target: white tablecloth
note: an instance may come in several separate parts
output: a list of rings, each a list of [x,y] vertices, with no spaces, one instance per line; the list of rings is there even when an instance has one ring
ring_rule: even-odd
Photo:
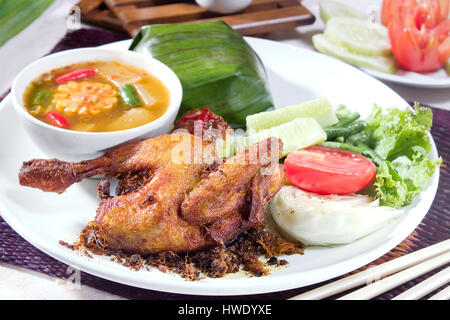
[[[9,88],[16,74],[28,64],[49,52],[64,35],[68,27],[73,27],[73,23],[67,23],[68,13],[76,0],[56,0],[39,19],[18,35],[6,43],[0,50],[0,58],[2,75],[0,79],[0,93]],[[73,286],[64,280],[52,278],[42,274],[18,267],[0,264],[0,299],[119,299],[121,298],[86,286]],[[450,110],[450,89],[424,89],[407,87],[385,83],[401,95],[405,99],[410,101],[414,100],[443,109]],[[273,33],[269,37],[270,39],[312,50],[311,35],[322,31],[324,26],[319,18],[313,25],[299,28],[291,31]],[[379,6],[382,0],[346,0],[346,2],[364,11],[370,6]],[[302,2],[314,13],[318,13],[318,0],[306,0]]]

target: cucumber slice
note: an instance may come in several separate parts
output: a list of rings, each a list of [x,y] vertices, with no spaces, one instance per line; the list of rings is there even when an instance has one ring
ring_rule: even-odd
[[[253,144],[270,137],[280,138],[283,142],[283,157],[293,151],[323,142],[327,137],[324,131],[317,121],[313,118],[298,118],[287,123],[268,129],[259,131],[249,135],[231,136],[225,141],[219,139],[216,143],[216,151],[219,156],[226,157],[232,156],[233,154],[241,152]]]
[[[371,69],[377,70],[388,73],[396,73],[397,70],[394,57],[388,56],[366,56],[358,54],[353,53],[349,51],[345,48],[335,44],[329,40],[322,34],[315,34],[312,39],[314,46],[317,50],[324,53],[338,58],[349,63],[358,67],[363,67]]]
[[[387,28],[380,24],[353,18],[338,17],[329,20],[326,26],[325,35],[329,40],[345,47],[351,52],[366,55],[374,56],[379,55],[388,56],[392,54],[391,46],[389,41]]]
[[[450,58],[449,58],[446,63],[445,66],[445,68],[448,74],[450,75]]]
[[[363,20],[367,18],[364,14],[357,10],[351,7],[340,2],[329,0],[324,0],[319,2],[320,13],[320,17],[326,25],[329,19],[336,17],[349,17],[361,19]]]
[[[233,156],[235,153],[236,145],[235,147],[236,141],[243,141],[242,137],[244,136],[242,135],[238,136],[232,135],[227,135],[225,139],[217,139],[215,142],[215,150],[217,155],[222,158],[227,158]]]
[[[302,118],[311,117],[317,120],[317,121],[323,128],[334,124],[338,122],[338,120],[332,107],[328,100],[323,98],[321,98],[278,109],[273,111],[263,112],[252,115],[246,116],[246,127],[249,132],[256,132],[260,130],[267,129],[289,122],[296,118]]]

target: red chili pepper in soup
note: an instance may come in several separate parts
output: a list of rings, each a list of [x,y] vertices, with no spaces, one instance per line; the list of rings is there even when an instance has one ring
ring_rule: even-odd
[[[66,83],[64,82],[79,80],[93,76],[97,73],[95,69],[80,69],[78,70],[72,71],[59,76],[55,79],[55,82],[59,84]]]
[[[60,128],[69,128],[70,124],[68,120],[62,115],[57,112],[53,111],[49,111],[45,116],[46,119],[49,124],[50,122],[50,124]]]

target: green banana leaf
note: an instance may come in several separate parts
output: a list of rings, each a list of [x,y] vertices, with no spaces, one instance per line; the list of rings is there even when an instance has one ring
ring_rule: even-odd
[[[43,13],[54,0],[0,0],[0,47],[7,41],[24,29]]]
[[[164,24],[143,26],[135,37],[129,49],[149,55],[168,65],[178,76],[183,86],[183,99],[180,111],[180,115],[190,109],[207,107],[215,113],[220,115],[234,127],[241,127],[245,125],[245,119],[247,115],[269,110],[273,108],[272,98],[268,88],[266,71],[259,57],[240,35],[225,23],[220,20],[216,21],[175,24]]]

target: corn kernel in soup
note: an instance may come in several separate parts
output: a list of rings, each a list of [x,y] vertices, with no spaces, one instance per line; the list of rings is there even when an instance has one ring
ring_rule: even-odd
[[[61,128],[78,131],[95,132],[117,131],[137,127],[155,120],[163,115],[167,110],[170,100],[169,91],[159,79],[136,67],[113,61],[96,61],[75,64],[56,69],[42,75],[28,86],[24,94],[25,107],[32,116],[51,125]]]

